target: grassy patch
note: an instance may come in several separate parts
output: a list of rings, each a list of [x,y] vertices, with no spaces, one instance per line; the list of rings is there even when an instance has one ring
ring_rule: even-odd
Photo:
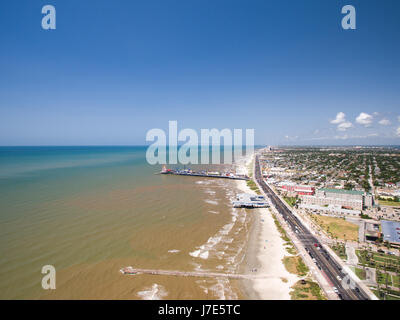
[[[285,248],[289,253],[294,255],[289,257],[284,257],[282,260],[288,272],[302,276],[304,276],[310,271],[303,261],[300,256],[294,256],[297,252],[293,244],[287,235],[284,229],[280,224],[276,217],[272,215],[276,226],[281,235],[282,240],[285,241]]]
[[[376,279],[379,284],[384,285],[392,286],[392,279],[390,274],[380,273],[382,272],[377,272],[376,275]]]
[[[377,261],[385,262],[385,259],[387,263],[396,263],[400,264],[399,257],[393,255],[389,255],[378,253],[374,253],[373,255],[373,259]]]
[[[369,252],[365,250],[356,250],[356,253],[359,258],[359,263],[362,265],[371,267],[375,268],[377,267],[381,269],[385,269],[393,272],[400,273],[400,258],[395,256]]]
[[[366,278],[366,271],[360,268],[355,268],[355,272],[358,278],[362,280],[365,280]]]
[[[396,288],[400,288],[400,275],[392,275],[392,280],[393,286],[398,287]]]
[[[252,180],[248,180],[247,182],[247,186],[252,190],[256,192],[257,194],[261,194],[261,193],[255,182]]]
[[[292,286],[293,291],[290,292],[291,298],[293,300],[325,300],[325,297],[324,297],[318,284],[312,281],[306,280],[305,282],[301,281],[295,282],[297,283]]]
[[[320,226],[329,234],[334,238],[346,240],[351,240],[356,241],[358,238],[358,231],[359,227],[356,225],[345,220],[341,218],[330,217],[326,216],[322,216],[312,215],[312,219]]]
[[[378,200],[379,205],[390,206],[395,206],[400,207],[400,202],[385,200]]]
[[[386,298],[386,300],[396,300],[400,301],[400,296],[387,295]]]
[[[385,290],[382,289],[380,292],[376,289],[372,289],[373,293],[381,300],[400,300],[400,295],[396,294],[398,293],[395,294],[392,292],[388,294],[384,294],[386,293]]]
[[[248,176],[251,177],[253,176],[253,161],[247,165],[248,172]]]
[[[343,260],[347,260],[347,255],[345,251],[345,246],[343,244],[339,243],[336,245],[331,245],[332,250]]]
[[[297,198],[295,197],[288,197],[284,196],[283,198],[287,203],[289,206],[293,207],[295,205]]]
[[[292,256],[288,257],[284,257],[282,260],[288,272],[299,275],[300,276],[305,276],[308,272],[309,271],[308,267],[307,267],[299,256]]]
[[[286,251],[290,254],[293,255],[295,255],[297,252],[295,248],[291,245],[286,245],[288,246],[285,246]]]
[[[274,215],[272,215],[273,218],[276,226],[281,235],[281,239],[285,242],[285,248],[288,253],[294,255],[298,252],[297,251],[294,246],[293,244],[287,235],[285,231],[278,221]]]
[[[281,235],[281,238],[287,243],[291,244],[291,242],[284,229],[280,224],[279,222],[273,214],[272,216],[274,220],[274,222],[277,228]]]

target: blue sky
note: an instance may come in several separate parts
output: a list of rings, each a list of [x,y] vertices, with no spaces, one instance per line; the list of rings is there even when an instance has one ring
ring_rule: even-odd
[[[209,0],[109,1],[5,0],[0,3],[0,145],[73,145],[144,144],[147,130],[154,128],[168,129],[168,120],[177,120],[180,128],[254,128],[256,144],[400,144],[400,2],[395,0],[369,1],[325,1]],[[41,25],[41,7],[50,3],[56,7],[57,30],[42,30]],[[341,8],[347,4],[355,5],[357,15],[357,30],[341,29]]]

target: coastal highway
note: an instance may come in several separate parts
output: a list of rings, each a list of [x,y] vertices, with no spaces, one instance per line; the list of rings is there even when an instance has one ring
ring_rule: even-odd
[[[266,196],[268,196],[272,203],[291,229],[296,235],[302,245],[311,257],[318,268],[332,286],[337,288],[339,298],[343,300],[367,300],[368,296],[361,289],[354,285],[353,284],[353,289],[347,288],[350,286],[343,285],[341,279],[345,278],[346,274],[342,270],[340,266],[321,245],[318,240],[299,220],[293,213],[264,181],[261,173],[258,156],[255,157],[255,168],[254,177],[257,181],[259,185],[263,190]]]

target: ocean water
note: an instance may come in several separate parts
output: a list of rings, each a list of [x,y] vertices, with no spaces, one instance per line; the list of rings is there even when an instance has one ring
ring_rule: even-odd
[[[145,159],[145,147],[0,147],[0,299],[228,299],[243,298],[236,280],[148,275],[129,276],[120,274],[119,269],[126,266],[154,269],[190,271],[195,270],[229,272],[235,272],[243,258],[250,218],[245,209],[232,209],[230,202],[237,193],[236,182],[223,179],[214,179],[157,175],[161,166],[150,166]],[[56,290],[44,290],[41,286],[42,276],[41,270],[44,265],[53,265],[56,270]]]

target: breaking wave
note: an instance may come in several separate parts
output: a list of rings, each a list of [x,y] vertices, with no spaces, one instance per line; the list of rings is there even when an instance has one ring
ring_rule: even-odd
[[[136,294],[144,300],[162,300],[162,298],[167,296],[168,294],[164,287],[158,284],[153,284],[151,288],[145,288],[145,290],[141,291],[140,291]]]

